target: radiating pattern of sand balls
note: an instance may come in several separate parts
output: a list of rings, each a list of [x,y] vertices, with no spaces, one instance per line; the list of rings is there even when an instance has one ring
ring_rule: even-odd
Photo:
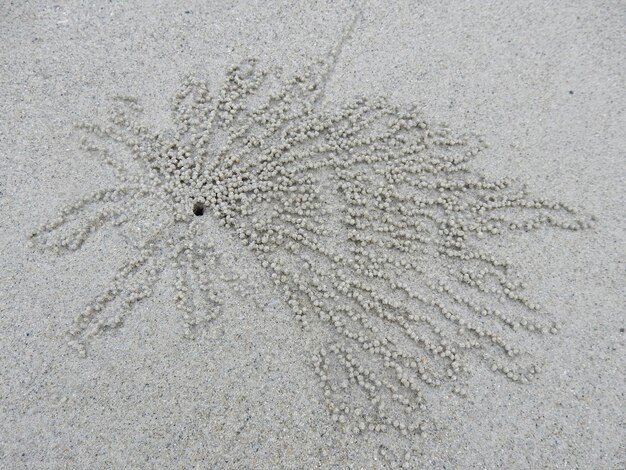
[[[510,263],[493,255],[493,239],[505,231],[551,227],[576,231],[589,225],[565,204],[533,197],[509,179],[490,180],[470,170],[467,163],[485,148],[481,139],[432,124],[411,106],[396,106],[383,99],[355,99],[339,107],[324,106],[321,93],[336,57],[336,51],[286,80],[250,61],[229,69],[223,86],[213,95],[209,84],[193,78],[185,81],[173,101],[174,129],[156,132],[141,124],[141,105],[133,98],[118,98],[109,123],[82,125],[85,149],[113,167],[120,185],[87,196],[63,210],[58,217],[32,232],[33,241],[52,250],[77,249],[92,232],[108,225],[126,226],[141,223],[137,255],[118,271],[108,290],[92,301],[71,326],[68,341],[84,355],[90,338],[122,324],[136,302],[149,296],[166,266],[176,269],[176,301],[188,336],[209,325],[219,311],[219,291],[228,288],[228,280],[220,275],[219,256],[199,221],[208,218],[231,230],[266,270],[306,332],[324,338],[312,362],[332,418],[351,432],[396,430],[404,434],[420,432],[420,417],[430,391],[443,388],[465,395],[465,379],[483,366],[522,384],[532,380],[537,371],[531,352],[521,349],[527,338],[556,332],[557,327],[527,296]]]

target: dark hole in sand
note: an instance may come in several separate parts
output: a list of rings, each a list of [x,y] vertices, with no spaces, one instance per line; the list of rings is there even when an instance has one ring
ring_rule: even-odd
[[[193,211],[194,215],[198,216],[202,216],[204,213],[205,208],[204,204],[200,202],[196,202],[195,204],[194,202]]]

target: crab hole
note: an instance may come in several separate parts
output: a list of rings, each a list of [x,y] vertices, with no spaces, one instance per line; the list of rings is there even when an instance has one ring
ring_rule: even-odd
[[[202,216],[204,213],[205,207],[203,203],[201,202],[195,202],[193,206],[193,212],[195,216]]]

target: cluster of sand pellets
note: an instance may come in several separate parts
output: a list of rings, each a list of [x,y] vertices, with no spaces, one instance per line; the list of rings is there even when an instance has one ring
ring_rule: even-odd
[[[165,269],[175,269],[176,302],[187,336],[211,325],[220,308],[219,291],[229,286],[218,275],[219,255],[211,239],[205,238],[199,221],[209,219],[231,231],[262,266],[306,333],[322,339],[311,361],[328,409],[339,426],[353,433],[395,431],[404,434],[420,433],[426,398],[437,388],[466,395],[466,378],[482,366],[521,384],[531,381],[538,371],[531,352],[521,347],[533,338],[555,333],[559,327],[528,296],[510,261],[494,256],[493,243],[503,232],[551,227],[570,230],[586,228],[589,223],[566,204],[530,196],[524,188],[509,179],[488,180],[467,165],[486,146],[480,138],[431,123],[415,107],[394,105],[386,100],[358,98],[337,107],[323,104],[322,92],[337,55],[333,53],[286,79],[251,60],[228,69],[224,85],[214,93],[206,82],[188,78],[173,99],[173,129],[155,131],[142,124],[140,103],[131,97],[118,97],[108,123],[79,124],[85,135],[82,146],[112,167],[119,185],[89,195],[63,209],[57,218],[36,229],[31,237],[39,246],[55,250],[77,250],[92,232],[106,226],[142,224],[136,256],[121,267],[109,287],[78,315],[68,334],[69,344],[85,355],[90,338],[121,325],[139,300],[150,296]]]

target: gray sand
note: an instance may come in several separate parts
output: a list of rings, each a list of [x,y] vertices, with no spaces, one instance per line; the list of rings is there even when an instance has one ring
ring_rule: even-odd
[[[393,435],[345,436],[327,414],[305,345],[311,340],[251,257],[217,227],[213,234],[229,257],[229,272],[243,276],[248,298],[226,291],[224,313],[198,341],[184,339],[169,280],[164,278],[154,296],[139,303],[122,328],[95,338],[85,359],[66,345],[65,334],[78,312],[107,285],[115,269],[131,253],[123,237],[113,230],[99,230],[80,250],[59,256],[32,251],[26,242],[29,231],[54,216],[64,204],[114,181],[103,165],[80,150],[73,122],[101,117],[115,94],[140,97],[148,121],[157,127],[168,121],[169,100],[186,74],[195,73],[219,84],[226,66],[252,55],[264,63],[294,70],[331,48],[353,14],[350,2],[235,2],[210,6],[199,2],[133,2],[127,5],[44,1],[4,3],[0,8],[0,293],[0,468],[384,468],[380,445],[393,447]],[[534,352],[544,369],[531,385],[519,385],[481,369],[471,375],[466,399],[447,394],[428,402],[428,415],[437,426],[413,441],[416,463],[425,468],[622,468],[626,467],[625,343],[626,155],[625,43],[626,11],[620,1],[570,2],[380,2],[370,1],[341,55],[324,95],[331,104],[353,95],[386,96],[396,102],[417,104],[425,114],[460,130],[469,129],[485,136],[490,145],[473,164],[489,177],[509,176],[526,182],[531,192],[563,201],[597,217],[596,228],[577,232],[546,230],[503,237],[496,249],[518,265],[534,298],[563,326]]]

